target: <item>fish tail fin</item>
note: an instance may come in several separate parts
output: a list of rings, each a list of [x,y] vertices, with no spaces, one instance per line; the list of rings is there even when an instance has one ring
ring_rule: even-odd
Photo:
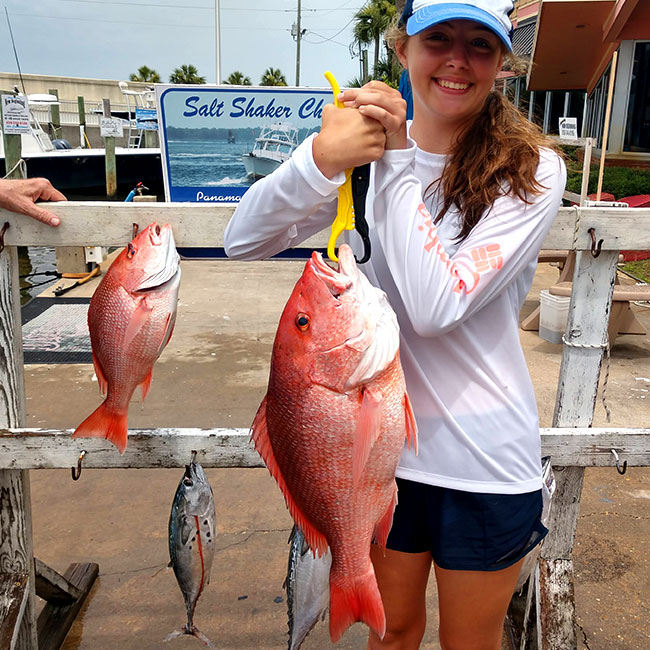
[[[192,625],[191,627],[186,626],[169,634],[164,640],[164,642],[168,642],[176,638],[187,635],[193,636],[202,642],[207,647],[211,650],[216,650],[216,648],[212,641],[202,633],[199,629]]]
[[[371,569],[364,577],[358,580],[349,588],[345,588],[338,584],[333,575],[330,580],[330,619],[329,623],[330,637],[333,643],[337,642],[350,625],[358,621],[364,622],[382,638],[385,634],[386,624],[384,609],[374,573]]]
[[[89,438],[94,437],[105,438],[114,444],[120,453],[123,454],[127,445],[127,420],[128,412],[122,412],[111,410],[106,406],[106,402],[104,402],[89,416],[78,426],[72,436],[74,438]]]

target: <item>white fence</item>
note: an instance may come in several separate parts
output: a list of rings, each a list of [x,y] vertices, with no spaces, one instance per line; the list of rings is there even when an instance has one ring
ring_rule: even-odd
[[[20,635],[14,636],[15,648],[34,650],[38,647],[33,596],[46,569],[41,566],[35,575],[31,537],[31,520],[27,471],[75,466],[81,450],[85,450],[84,468],[183,467],[191,449],[205,450],[198,460],[208,467],[260,467],[260,457],[249,447],[247,431],[238,429],[172,429],[130,430],[127,452],[121,457],[106,440],[71,440],[68,430],[24,429],[25,413],[16,246],[121,246],[130,240],[134,222],[142,227],[154,220],[171,223],[178,247],[213,247],[223,245],[223,229],[232,211],[232,206],[183,204],[60,203],[50,207],[64,222],[55,230],[34,221],[0,210],[0,224],[10,223],[4,236],[5,250],[0,255],[0,439],[0,492],[9,496],[0,503],[0,519],[7,534],[0,541],[0,577],[11,573],[29,576],[15,621],[22,624]],[[521,648],[568,650],[576,648],[572,551],[585,466],[616,466],[613,450],[630,466],[650,466],[650,429],[591,429],[619,252],[623,249],[650,250],[650,209],[562,208],[544,244],[545,249],[577,249],[575,272],[552,428],[541,430],[544,454],[564,470],[556,473],[557,490],[551,515],[551,532],[543,545],[537,582],[531,581],[524,602],[526,629],[520,630]],[[603,240],[601,255],[592,257],[590,228],[595,230],[596,240]],[[323,247],[326,240],[321,234],[302,244],[303,248]],[[15,625],[6,615],[0,623],[0,640],[3,625]]]

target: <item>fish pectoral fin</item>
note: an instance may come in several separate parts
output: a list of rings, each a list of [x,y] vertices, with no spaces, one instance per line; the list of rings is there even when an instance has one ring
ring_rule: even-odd
[[[123,349],[127,350],[130,345],[142,328],[147,322],[152,312],[152,308],[149,304],[146,297],[143,297],[139,302],[132,314],[125,332],[123,342]]]
[[[96,356],[94,350],[92,353],[93,364],[94,368],[101,394],[104,395],[106,394],[108,383],[100,363]]]
[[[328,544],[325,536],[314,527],[307,519],[292,497],[274,454],[267,427],[266,412],[267,397],[265,396],[256,414],[251,430],[251,435],[255,448],[262,458],[266,466],[281,490],[290,513],[295,523],[302,531],[307,542],[312,550],[320,556],[328,550]]]
[[[404,393],[404,405],[405,413],[406,435],[407,442],[409,450],[412,446],[416,455],[418,454],[418,429],[415,417],[410,400],[407,393]]]
[[[183,517],[180,527],[180,536],[182,545],[185,546],[187,545],[189,540],[196,531],[196,527],[192,525],[186,517]]]
[[[394,493],[388,507],[382,516],[380,520],[376,523],[373,535],[375,541],[380,547],[385,548],[387,539],[392,526],[394,511],[397,504],[398,496],[397,485],[395,484]]]
[[[354,488],[358,485],[373,446],[379,435],[381,428],[381,405],[384,395],[365,386],[362,390],[362,398],[353,445],[353,482]]]

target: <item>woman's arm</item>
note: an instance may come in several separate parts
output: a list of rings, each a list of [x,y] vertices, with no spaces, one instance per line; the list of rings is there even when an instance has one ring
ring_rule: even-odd
[[[455,327],[483,307],[514,280],[519,272],[535,259],[561,204],[566,178],[564,163],[553,151],[542,150],[536,177],[543,189],[540,194],[529,197],[530,203],[526,204],[516,197],[504,196],[497,199],[488,214],[483,217],[453,255],[448,254],[438,236],[436,227],[422,200],[423,188],[413,172],[415,144],[411,143],[407,149],[388,151],[376,165],[374,213],[375,224],[390,270],[414,329],[422,336],[436,336]]]
[[[383,128],[376,120],[365,117],[357,110],[350,108],[340,109],[328,104],[324,109],[321,132],[316,136],[310,137],[295,150],[291,158],[270,175],[257,182],[244,194],[224,233],[224,243],[227,255],[232,258],[249,260],[266,258],[297,244],[332,224],[336,214],[338,189],[345,179],[344,170],[375,160],[381,156],[384,150],[385,136]]]

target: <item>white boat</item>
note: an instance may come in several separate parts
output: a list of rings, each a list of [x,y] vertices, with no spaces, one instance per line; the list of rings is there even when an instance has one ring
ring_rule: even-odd
[[[256,140],[252,151],[242,156],[247,176],[254,180],[261,178],[271,173],[287,160],[298,145],[298,129],[288,124],[277,123],[262,128],[260,135]]]
[[[60,104],[56,95],[42,94],[27,95],[30,114],[29,133],[21,134],[21,164],[27,177],[46,177],[58,189],[64,192],[101,195],[105,190],[106,177],[105,166],[105,153],[103,148],[74,148],[65,140],[52,140],[41,125],[36,115],[37,110]],[[130,121],[122,120],[129,131],[129,147],[115,147],[116,156],[118,191],[126,193],[140,180],[155,194],[163,193],[161,157],[159,148],[145,148],[131,143],[136,139],[131,136]],[[5,170],[3,139],[0,135],[0,178],[11,170]],[[87,142],[83,128],[80,126],[80,143]]]

